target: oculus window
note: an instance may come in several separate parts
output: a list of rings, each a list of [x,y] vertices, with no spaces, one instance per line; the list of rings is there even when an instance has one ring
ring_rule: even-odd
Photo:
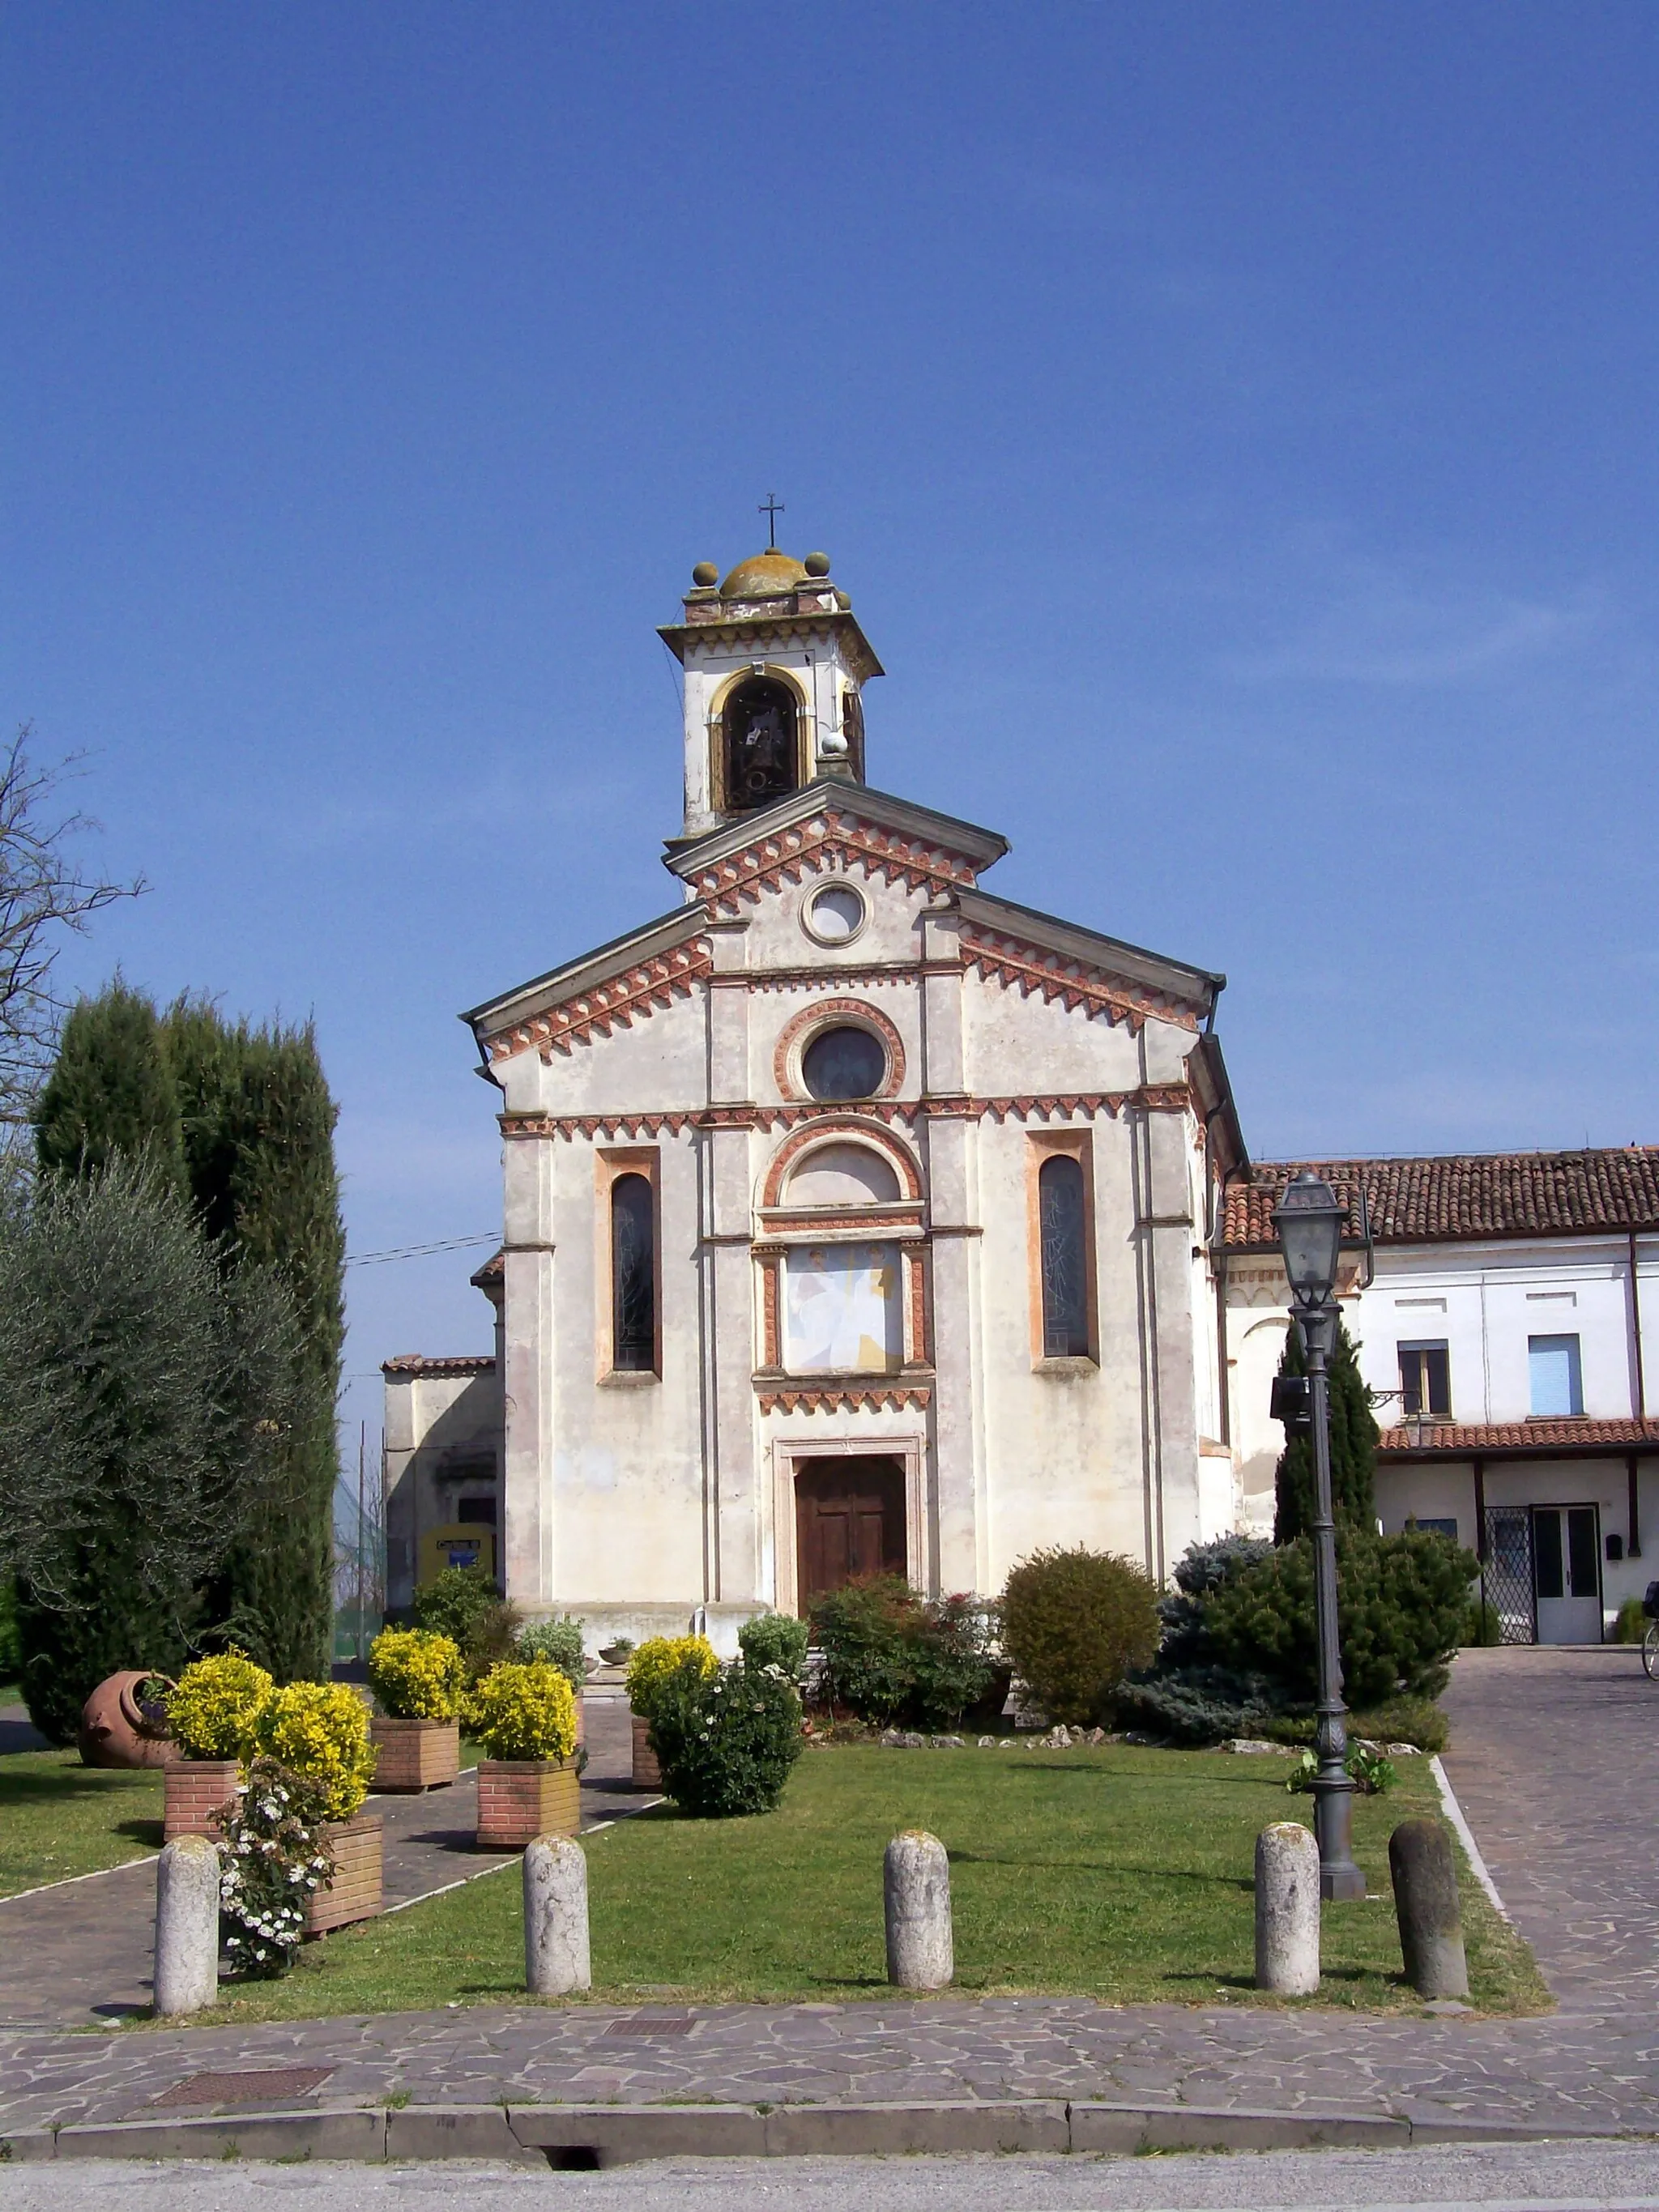
[[[801,1058],[801,1078],[806,1091],[816,1100],[830,1102],[864,1099],[878,1095],[887,1075],[887,1055],[879,1040],[867,1030],[850,1024],[823,1030],[807,1046]]]
[[[1090,1357],[1087,1269],[1087,1205],[1082,1164],[1072,1155],[1056,1153],[1042,1162],[1038,1178],[1038,1194],[1043,1358]]]
[[[866,916],[865,901],[860,892],[850,884],[833,883],[817,890],[806,903],[802,915],[807,933],[819,943],[831,947],[850,942],[862,928]]]
[[[1534,1417],[1574,1416],[1583,1413],[1579,1336],[1572,1334],[1528,1336],[1528,1362],[1531,1413]]]
[[[628,1173],[618,1176],[611,1185],[612,1328],[611,1364],[614,1371],[648,1372],[654,1370],[656,1356],[656,1299],[653,1191],[649,1179],[642,1174]]]
[[[896,1373],[903,1363],[899,1249],[896,1243],[859,1243],[794,1249],[787,1253],[785,1273],[785,1364],[790,1373],[851,1372]]]

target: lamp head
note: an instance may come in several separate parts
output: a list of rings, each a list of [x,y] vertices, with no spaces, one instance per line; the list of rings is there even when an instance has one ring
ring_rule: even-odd
[[[1310,1169],[1304,1169],[1289,1184],[1273,1216],[1293,1301],[1298,1308],[1321,1307],[1328,1302],[1336,1282],[1340,1249],[1346,1210],[1326,1182]]]

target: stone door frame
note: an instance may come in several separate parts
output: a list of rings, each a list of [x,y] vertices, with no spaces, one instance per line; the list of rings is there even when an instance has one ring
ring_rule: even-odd
[[[890,1457],[900,1462],[903,1478],[906,1574],[913,1587],[925,1594],[930,1589],[931,1551],[925,1497],[926,1437],[920,1434],[892,1436],[878,1434],[817,1438],[804,1436],[775,1439],[772,1444],[775,1607],[781,1613],[796,1614],[799,1603],[795,1476],[803,1462],[835,1457]]]

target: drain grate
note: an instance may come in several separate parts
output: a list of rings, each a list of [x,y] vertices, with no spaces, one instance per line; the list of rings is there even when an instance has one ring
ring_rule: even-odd
[[[257,2103],[281,2103],[309,2094],[331,2075],[333,2068],[295,2068],[252,2071],[197,2074],[176,2083],[151,2102],[161,2107]]]
[[[600,2039],[630,2040],[687,2035],[695,2023],[690,2017],[670,2018],[634,2017],[612,2021],[601,2033]]]

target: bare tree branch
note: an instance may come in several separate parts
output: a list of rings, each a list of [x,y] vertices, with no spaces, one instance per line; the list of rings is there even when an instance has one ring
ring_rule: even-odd
[[[92,916],[118,899],[138,896],[148,888],[142,878],[121,884],[83,871],[66,849],[75,838],[100,828],[96,822],[79,812],[58,813],[53,803],[61,785],[76,769],[78,755],[54,766],[39,767],[30,755],[31,725],[24,724],[0,751],[0,1125],[24,1123],[50,1066],[67,1003],[54,988],[53,968],[69,933],[85,934]]]

